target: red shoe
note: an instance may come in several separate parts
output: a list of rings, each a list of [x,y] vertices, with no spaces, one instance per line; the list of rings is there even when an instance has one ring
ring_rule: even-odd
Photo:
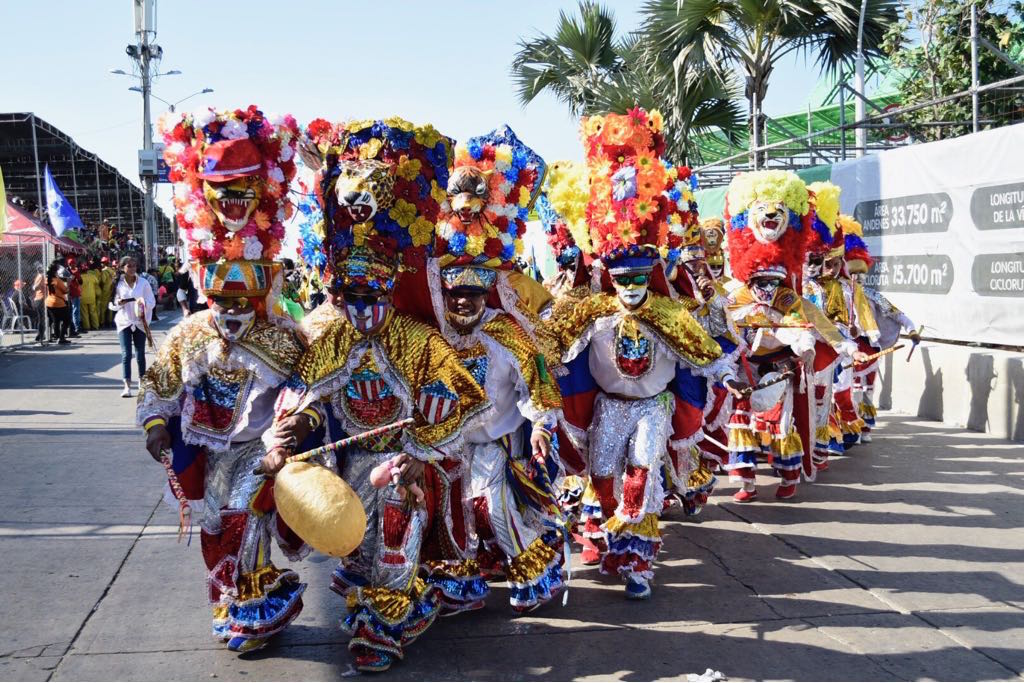
[[[602,550],[591,538],[584,538],[582,543],[583,549],[581,555],[581,561],[584,566],[592,566],[600,564],[601,560]]]
[[[829,469],[829,464],[827,460],[817,463],[815,463],[815,467],[816,471],[824,471]]]
[[[742,503],[748,502],[754,500],[757,496],[757,490],[748,491],[742,488],[733,495],[733,499],[735,502]]]
[[[776,499],[789,499],[795,496],[797,487],[796,484],[780,484],[777,489],[775,495]]]

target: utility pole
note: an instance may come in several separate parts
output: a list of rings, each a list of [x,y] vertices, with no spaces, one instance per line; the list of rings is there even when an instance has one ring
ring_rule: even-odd
[[[854,89],[860,96],[855,99],[855,119],[858,125],[855,130],[855,143],[856,147],[855,154],[857,158],[864,156],[867,142],[866,130],[860,125],[866,115],[864,98],[865,94],[865,70],[863,46],[863,37],[867,0],[861,0],[856,47],[855,66],[855,80]]]
[[[156,36],[156,0],[133,0],[133,7],[136,43],[128,46],[126,52],[138,64],[143,102],[143,152],[139,158],[148,160],[153,154],[153,144],[150,100],[152,84],[152,63],[162,58],[162,48],[153,42]],[[155,254],[158,248],[155,221],[154,195],[155,189],[155,176],[147,172],[140,175],[144,191],[143,232],[143,244],[146,267],[155,262]]]

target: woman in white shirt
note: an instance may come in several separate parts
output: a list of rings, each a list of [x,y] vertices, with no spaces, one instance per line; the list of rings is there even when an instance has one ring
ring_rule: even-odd
[[[146,333],[155,307],[155,298],[149,282],[137,274],[137,261],[132,256],[124,256],[119,263],[122,274],[115,285],[112,299],[108,306],[115,314],[114,320],[121,346],[124,387],[121,397],[131,397],[131,365],[133,346],[140,380],[146,369],[145,356]]]

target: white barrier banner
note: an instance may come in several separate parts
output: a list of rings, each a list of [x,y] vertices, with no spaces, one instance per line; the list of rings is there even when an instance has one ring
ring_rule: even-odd
[[[865,240],[878,259],[867,280],[917,323],[926,325],[925,336],[943,339],[1024,346],[1024,123],[949,140],[904,147],[832,166],[832,181],[842,188],[841,203],[843,212],[853,214],[864,227]]]

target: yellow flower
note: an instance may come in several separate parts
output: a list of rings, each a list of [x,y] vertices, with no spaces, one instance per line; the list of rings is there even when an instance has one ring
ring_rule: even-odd
[[[415,138],[419,143],[428,148],[433,148],[442,138],[441,134],[432,126],[428,124],[415,129]]]
[[[520,207],[525,207],[529,204],[531,196],[530,190],[527,187],[523,186],[520,189],[518,201]]]
[[[648,112],[648,125],[650,126],[651,130],[657,133],[662,131],[664,121],[661,112],[655,109]]]
[[[410,159],[405,156],[403,156],[396,171],[398,176],[408,181],[412,181],[415,180],[419,173],[422,165],[418,159]]]
[[[466,253],[475,256],[483,253],[485,242],[485,237],[482,235],[475,235],[467,238]]]
[[[583,131],[585,137],[591,137],[597,135],[602,131],[604,124],[604,118],[601,116],[591,116],[583,119]]]
[[[422,217],[417,217],[409,227],[409,232],[414,246],[425,246],[433,240],[434,226],[430,221]]]
[[[360,159],[375,159],[383,146],[383,142],[378,138],[370,138],[361,148],[360,146],[359,155]]]
[[[402,228],[406,228],[416,219],[416,209],[415,205],[403,199],[397,199],[389,212],[389,216],[399,224]]]
[[[372,224],[369,222],[364,222],[353,225],[353,241],[355,246],[362,246],[364,243],[372,228]]]
[[[494,152],[495,162],[503,161],[510,164],[513,156],[511,147],[507,145],[499,145]]]
[[[435,180],[431,180],[431,186],[430,193],[432,198],[439,204],[443,203],[447,198],[447,193],[445,188],[440,187]]]

